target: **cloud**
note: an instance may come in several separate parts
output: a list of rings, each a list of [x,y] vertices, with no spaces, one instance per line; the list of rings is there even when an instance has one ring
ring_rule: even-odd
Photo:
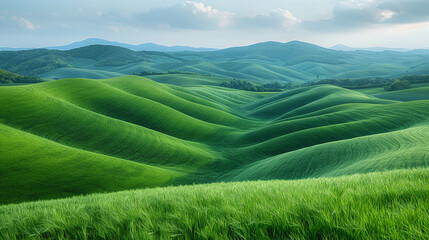
[[[29,30],[34,30],[34,24],[26,19],[21,17],[12,16],[12,20],[18,23],[19,23],[20,26],[25,28]]]
[[[295,25],[301,22],[301,19],[296,17],[288,10],[278,8],[273,10],[267,14],[260,14],[250,17],[244,17],[238,22],[248,27],[273,28],[287,29],[291,29]]]
[[[231,25],[235,14],[225,11],[218,10],[210,6],[205,6],[202,2],[186,1],[181,4],[164,8],[154,8],[147,12],[141,13],[137,15],[138,19],[145,23],[171,27],[173,28],[194,29],[214,29],[226,27]]]
[[[313,30],[319,30],[323,31],[328,30],[339,30],[360,28],[384,24],[402,24],[415,23],[429,21],[429,0],[410,0],[406,1],[396,0],[346,0],[338,3],[334,8],[330,18],[311,22],[305,22],[304,26]]]
[[[396,13],[389,21],[391,23],[415,23],[429,21],[429,0],[409,0],[405,1],[395,0],[391,0],[389,1],[383,1],[378,5],[378,9],[386,10],[390,10]]]
[[[191,29],[209,30],[226,28],[241,29],[265,28],[286,29],[290,29],[295,25],[301,22],[301,19],[297,18],[288,10],[278,8],[273,10],[267,14],[259,14],[252,16],[238,16],[234,13],[216,9],[211,6],[207,6],[200,2],[190,1],[186,1],[181,4],[164,8],[156,8],[144,13],[137,14],[137,18],[143,23],[145,27],[158,27],[162,26],[172,28]]]

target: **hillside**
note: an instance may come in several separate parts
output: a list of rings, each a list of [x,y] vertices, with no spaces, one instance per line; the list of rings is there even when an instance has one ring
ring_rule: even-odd
[[[299,179],[313,177],[327,177],[429,166],[429,155],[425,147],[429,144],[429,100],[408,101],[404,102],[377,98],[363,93],[328,85],[312,86],[279,93],[251,92],[199,84],[200,75],[180,75],[169,82],[177,85],[164,84],[138,76],[128,76],[102,80],[80,79],[66,79],[30,85],[0,87],[0,133],[3,139],[0,143],[0,175],[3,176],[0,203],[8,203],[65,197],[83,194],[179,184],[268,179]],[[211,77],[202,77],[203,81],[209,81]]]
[[[427,66],[429,55],[421,52],[402,52],[388,51],[380,52],[358,51],[338,51],[302,42],[294,41],[288,43],[272,42],[267,42],[241,47],[237,47],[213,51],[198,52],[184,51],[175,52],[135,51],[117,45],[91,45],[64,51],[39,49],[20,51],[0,51],[0,68],[24,75],[37,75],[43,78],[52,79],[57,79],[79,77],[101,79],[120,76],[146,71],[151,72],[185,71],[225,78],[235,78],[246,79],[262,83],[275,81],[300,83],[328,78],[364,78],[387,77],[392,78],[405,75],[422,74],[429,74]]]
[[[28,83],[32,83],[43,82],[43,80],[38,77],[27,76],[23,76],[13,73],[0,69],[0,84],[11,84]]]

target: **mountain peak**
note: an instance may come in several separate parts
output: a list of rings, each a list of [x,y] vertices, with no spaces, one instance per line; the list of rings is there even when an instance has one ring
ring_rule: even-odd
[[[329,48],[333,50],[344,51],[353,51],[356,49],[342,44],[337,44],[339,45],[336,45],[332,47]]]

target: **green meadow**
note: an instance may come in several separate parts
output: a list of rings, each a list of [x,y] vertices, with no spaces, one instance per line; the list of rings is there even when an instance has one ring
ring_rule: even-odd
[[[407,90],[384,92],[379,88],[354,90],[328,85],[317,85],[279,92],[251,92],[216,86],[224,78],[194,74],[162,74],[145,77],[125,76],[103,79],[72,78],[25,85],[0,86],[0,239],[291,239],[429,239],[428,205],[429,189],[429,92],[427,84],[416,85]]]
[[[224,183],[148,189],[104,194],[95,194],[83,197],[0,206],[0,238],[5,239],[427,239],[429,232],[429,188],[429,170],[422,168],[410,170],[396,170],[387,172],[363,174],[342,177],[284,181],[280,180]]]

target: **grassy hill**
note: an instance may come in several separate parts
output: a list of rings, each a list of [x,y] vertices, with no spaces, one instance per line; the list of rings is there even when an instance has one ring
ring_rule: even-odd
[[[385,93],[378,88],[356,91],[330,85],[316,85],[279,92],[251,92],[216,86],[223,78],[193,74],[170,74],[149,75],[153,80],[138,76],[123,76],[100,80],[80,78],[71,78],[26,85],[0,86],[0,239],[11,239],[276,239],[424,239],[428,238],[429,156],[429,93],[426,84],[416,84],[410,89]],[[95,64],[99,59],[80,60],[81,66]]]
[[[218,78],[194,75],[180,75],[168,81],[177,85],[156,82],[140,76],[127,76],[101,80],[83,79],[66,79],[29,85],[0,87],[0,133],[3,139],[0,143],[2,186],[1,203],[8,203],[65,197],[83,194],[170,185],[224,181],[271,179],[296,179],[312,177],[329,177],[390,170],[429,167],[429,155],[425,147],[429,144],[428,128],[429,124],[429,100],[409,101],[405,102],[382,99],[362,93],[329,85],[310,86],[279,93],[250,92],[207,85],[198,85]],[[166,76],[157,74],[161,80]]]
[[[403,90],[390,92],[380,93],[374,95],[374,96],[385,99],[389,99],[401,101],[411,101],[418,100],[429,99],[428,95],[429,93],[429,86],[423,86],[425,87],[421,87]]]
[[[0,69],[0,84],[15,84],[28,83],[32,83],[43,82],[43,80],[38,77],[27,76],[23,76],[13,73]]]
[[[429,228],[428,199],[429,169],[415,169],[356,175],[336,178],[326,178],[291,181],[265,181],[172,187],[94,195],[51,201],[44,201],[14,205],[0,206],[0,237],[4,239],[49,239],[53,238],[72,239],[427,239]]]
[[[148,71],[153,72],[186,71],[226,78],[241,78],[263,83],[276,81],[301,83],[319,79],[334,78],[364,78],[387,77],[392,78],[405,75],[422,74],[429,74],[427,66],[429,59],[429,55],[389,51],[381,52],[357,51],[349,52],[333,50],[302,42],[295,41],[287,43],[271,42],[259,43],[253,45],[206,52],[174,52],[134,51],[116,46],[102,45],[92,45],[65,51],[40,49],[20,51],[0,51],[0,68],[24,75],[36,75],[49,79],[56,79],[76,77],[101,79]]]

